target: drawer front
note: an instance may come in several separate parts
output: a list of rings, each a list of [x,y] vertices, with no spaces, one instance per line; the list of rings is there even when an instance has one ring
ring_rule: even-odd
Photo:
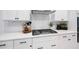
[[[76,48],[77,42],[77,34],[69,34],[68,37],[67,42],[68,40],[69,48]]]
[[[45,46],[46,42],[41,42],[37,43],[37,42],[33,44],[33,48],[36,49],[45,49]]]
[[[14,40],[14,48],[17,49],[31,49],[32,47],[32,39],[21,39],[19,40]]]
[[[0,43],[0,49],[13,49],[13,41],[3,41],[1,42]]]
[[[61,49],[67,49],[68,47],[68,41],[67,43],[68,39],[68,34],[64,34],[59,36],[60,42],[59,44]]]
[[[60,39],[60,36],[54,36],[56,37],[52,37],[50,41],[50,48],[53,49],[61,49],[62,47],[62,39]]]
[[[49,38],[47,37],[42,37],[38,38],[33,38],[33,48],[36,49],[49,49],[49,45],[50,47],[49,42]]]
[[[60,37],[62,41],[62,48],[65,48],[70,49],[75,48],[76,44],[77,40],[76,42],[77,38],[77,35],[73,33],[74,34],[65,34],[61,36]]]

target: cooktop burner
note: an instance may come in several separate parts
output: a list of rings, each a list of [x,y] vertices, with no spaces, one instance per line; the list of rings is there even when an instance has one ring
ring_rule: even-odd
[[[45,34],[56,33],[58,33],[56,31],[49,29],[40,29],[38,30],[32,30],[32,35],[36,35]]]

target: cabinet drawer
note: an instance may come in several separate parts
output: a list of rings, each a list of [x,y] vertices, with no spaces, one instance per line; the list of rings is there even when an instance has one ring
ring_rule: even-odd
[[[77,36],[74,32],[73,34],[71,33],[69,34],[65,34],[60,37],[62,41],[62,46],[63,48],[67,48],[70,49],[75,48],[77,40]]]
[[[33,48],[36,49],[49,49],[50,45],[49,47],[49,37],[40,37],[36,38],[33,38]]]
[[[62,47],[62,39],[61,41],[60,36],[53,36],[55,37],[51,37],[50,44],[50,48],[53,49],[61,49]]]
[[[68,34],[67,37],[68,37],[68,41],[72,41],[76,43],[77,41],[77,34]]]
[[[0,49],[12,49],[13,47],[13,41],[1,41],[0,44]]]
[[[74,34],[69,34],[68,39],[69,45],[71,45],[71,48],[76,48],[77,42],[77,34],[76,34],[72,33]]]
[[[37,43],[37,42],[32,45],[34,45],[33,48],[36,49],[45,49],[46,42],[41,42]]]
[[[14,40],[14,48],[17,49],[31,49],[32,47],[32,39],[21,39],[19,40]]]

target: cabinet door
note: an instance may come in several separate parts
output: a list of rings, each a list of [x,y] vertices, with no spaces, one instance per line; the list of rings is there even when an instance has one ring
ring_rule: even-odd
[[[36,49],[49,49],[50,47],[49,41],[49,37],[36,37],[38,38],[33,38],[33,48]]]
[[[63,20],[67,20],[68,17],[67,16],[68,13],[67,10],[56,10],[55,15],[55,20],[62,21]]]
[[[67,40],[68,38],[66,34],[62,34],[64,35],[60,35],[59,38],[61,42],[60,43],[61,49],[65,49],[69,47],[68,46],[67,44],[68,44]]]
[[[77,42],[77,34],[68,34],[68,37],[67,42],[68,48],[73,49],[71,48],[76,48]]]
[[[50,39],[51,37],[50,42],[50,49],[61,49],[62,47],[62,39],[60,39],[60,36],[51,36]]]
[[[13,41],[1,41],[0,44],[0,49],[12,49],[13,47]]]
[[[28,39],[26,39],[14,40],[14,48],[17,49],[31,49],[32,47],[32,39],[30,38]]]
[[[30,15],[31,11],[29,10],[17,10],[16,14],[16,18],[19,18],[19,20],[30,20]]]
[[[55,41],[56,39],[57,41],[57,37],[55,36],[50,36],[50,40],[49,38],[50,42],[50,49],[53,49],[57,47],[57,45]]]
[[[16,16],[16,10],[4,10],[3,13],[3,18],[2,16],[3,20],[14,20]]]
[[[71,49],[76,47],[76,44],[77,38],[76,34],[65,34],[60,37],[62,40],[62,48],[67,49]]]

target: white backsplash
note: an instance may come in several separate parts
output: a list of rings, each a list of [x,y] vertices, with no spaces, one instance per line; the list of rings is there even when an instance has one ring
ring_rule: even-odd
[[[32,29],[49,29],[49,18],[50,20],[49,15],[37,14],[33,14],[32,17]]]

